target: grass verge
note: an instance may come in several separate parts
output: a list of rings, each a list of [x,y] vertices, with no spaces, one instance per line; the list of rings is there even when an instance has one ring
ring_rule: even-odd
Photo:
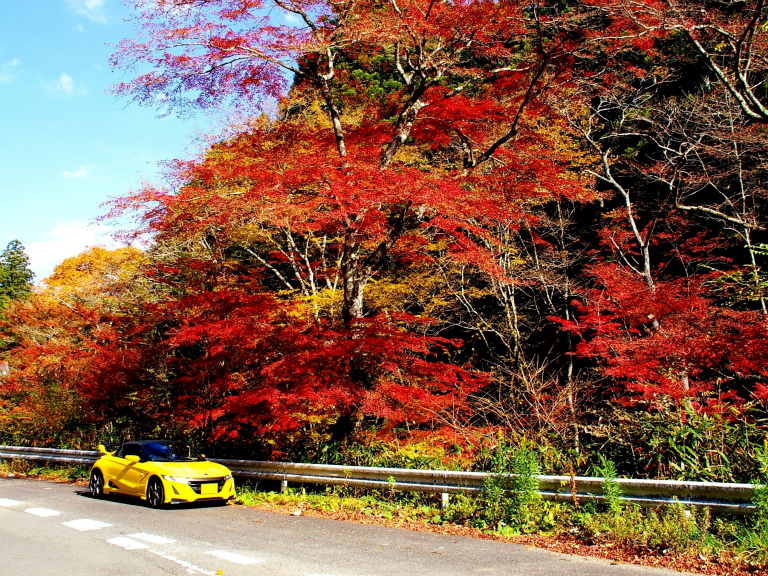
[[[81,484],[87,484],[90,466],[55,465],[39,464],[27,461],[17,460],[0,460],[0,476],[5,477],[35,478],[48,481],[61,482],[67,482]]]

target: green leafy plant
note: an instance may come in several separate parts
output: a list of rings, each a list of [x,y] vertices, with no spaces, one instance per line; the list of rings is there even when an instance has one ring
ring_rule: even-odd
[[[533,528],[536,523],[541,497],[538,492],[539,484],[538,477],[540,469],[536,452],[527,447],[523,446],[514,453],[511,459],[511,470],[512,474],[510,482],[512,491],[508,516],[510,521],[513,525],[522,529]]]
[[[597,472],[604,479],[603,484],[603,492],[605,496],[607,506],[610,513],[614,515],[620,515],[622,511],[621,497],[622,491],[620,485],[616,482],[617,474],[615,464],[600,454],[601,465],[596,466]]]
[[[506,443],[503,435],[499,433],[496,449],[493,458],[494,470],[485,478],[481,512],[476,524],[482,528],[491,527],[502,532],[511,532],[527,531],[535,527],[541,499],[538,492],[540,468],[536,452],[529,446],[523,445],[513,451]]]
[[[754,481],[754,490],[752,500],[755,510],[750,527],[741,531],[738,537],[738,547],[741,556],[750,561],[759,564],[768,564],[768,441],[766,441],[764,447],[758,450],[758,460],[761,470],[761,477],[758,481]]]

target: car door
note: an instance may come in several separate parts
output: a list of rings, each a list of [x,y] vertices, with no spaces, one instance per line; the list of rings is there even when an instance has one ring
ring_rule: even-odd
[[[127,493],[137,496],[143,496],[144,490],[142,483],[148,474],[146,467],[149,463],[141,459],[141,461],[135,462],[129,461],[122,478],[123,484]]]
[[[104,475],[105,484],[109,490],[119,489],[118,485],[115,481],[115,479],[121,472],[125,466],[126,461],[119,456],[122,448],[123,447],[117,449],[112,455],[108,455],[103,458],[100,464],[101,469]]]
[[[141,480],[146,474],[141,462],[135,462],[125,458],[128,456],[134,456],[142,459],[141,445],[129,443],[124,445],[117,454],[115,458],[115,464],[113,470],[112,481],[116,485],[118,490],[125,493],[135,495],[141,495],[138,491],[138,486]]]

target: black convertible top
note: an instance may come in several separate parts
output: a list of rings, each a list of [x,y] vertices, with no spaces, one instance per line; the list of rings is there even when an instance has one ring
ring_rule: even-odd
[[[144,440],[133,440],[124,442],[103,444],[104,448],[115,446],[122,446],[126,444],[139,445],[141,446],[148,443],[153,443],[157,442],[161,443],[182,444],[186,445],[186,443],[180,441],[165,439],[146,439]]]
[[[185,443],[179,441],[166,439],[147,439],[143,440],[137,440],[129,441],[118,444],[111,444],[113,445],[134,444],[141,445],[158,442],[160,443],[183,444]]]
[[[111,453],[123,458],[129,455],[138,455],[142,461],[199,461],[205,458],[198,456],[193,456],[190,447],[187,443],[173,440],[161,439],[146,439],[142,440],[128,441],[121,444],[111,444],[105,445],[106,449],[108,445]],[[186,456],[176,455],[175,452],[186,452]]]

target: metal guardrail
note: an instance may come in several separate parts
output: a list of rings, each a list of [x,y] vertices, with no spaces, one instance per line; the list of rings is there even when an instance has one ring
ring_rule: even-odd
[[[17,459],[48,462],[63,464],[93,464],[101,454],[97,451],[92,451],[26,447],[6,446],[0,445],[0,459]]]
[[[348,486],[384,490],[393,490],[441,493],[443,505],[447,505],[449,493],[480,493],[491,473],[391,468],[218,459],[210,459],[228,467],[235,476],[253,479],[280,481],[282,490],[286,488],[289,482]],[[679,503],[696,507],[707,507],[716,512],[738,514],[750,514],[755,510],[751,502],[755,487],[751,484],[648,480],[619,478],[614,481],[621,487],[623,502],[649,507]],[[70,450],[43,448],[0,446],[0,459],[19,459],[66,464],[92,464],[101,454],[96,451]],[[570,476],[540,475],[539,480],[539,492],[544,500],[573,501]],[[602,502],[606,501],[603,478],[574,476],[573,480],[578,502]]]

